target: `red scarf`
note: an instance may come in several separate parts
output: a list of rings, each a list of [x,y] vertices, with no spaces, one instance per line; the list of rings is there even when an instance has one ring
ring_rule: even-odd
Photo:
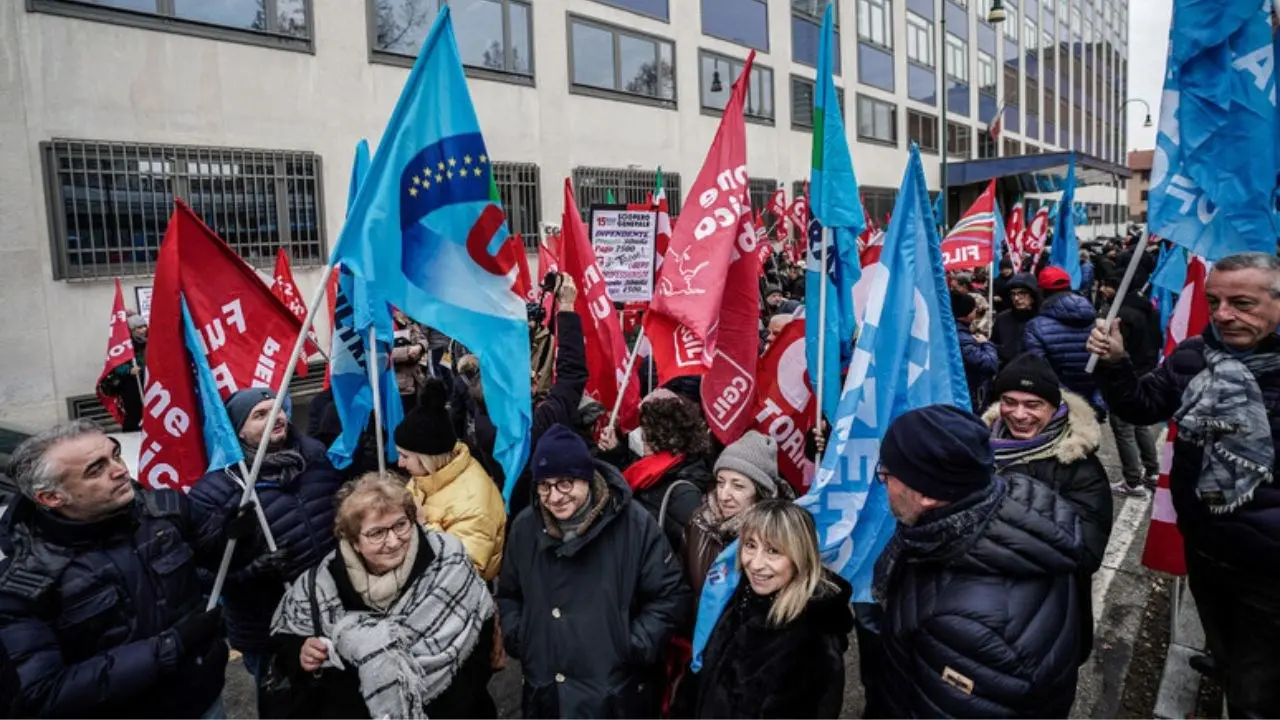
[[[633,493],[651,488],[668,472],[683,462],[685,457],[683,454],[675,454],[668,452],[659,452],[640,459],[628,467],[622,474]]]

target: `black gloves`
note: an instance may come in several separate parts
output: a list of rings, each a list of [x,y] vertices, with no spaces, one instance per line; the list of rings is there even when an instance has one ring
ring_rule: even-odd
[[[290,557],[284,549],[278,549],[273,552],[266,553],[257,557],[236,574],[239,581],[272,579],[285,582],[290,563]]]
[[[259,523],[256,513],[256,501],[251,501],[238,507],[235,513],[228,519],[225,528],[227,538],[239,540],[253,535]]]
[[[193,611],[176,622],[172,629],[179,639],[180,651],[183,655],[194,652],[200,652],[218,638],[222,629],[222,608],[219,606],[210,611],[200,610]]]

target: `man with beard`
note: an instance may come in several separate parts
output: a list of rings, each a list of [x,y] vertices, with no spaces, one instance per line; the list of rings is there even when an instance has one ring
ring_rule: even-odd
[[[1000,365],[1002,368],[1024,352],[1024,337],[1026,323],[1037,314],[1040,301],[1040,293],[1034,276],[1029,273],[1020,273],[1011,277],[1007,285],[1009,307],[996,315],[993,322],[991,342],[996,346]]]

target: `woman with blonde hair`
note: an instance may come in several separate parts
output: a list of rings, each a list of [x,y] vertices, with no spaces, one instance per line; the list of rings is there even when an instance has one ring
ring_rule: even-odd
[[[758,502],[747,510],[740,529],[737,565],[743,577],[713,631],[704,651],[696,711],[699,718],[778,718],[801,717],[836,718],[841,711],[844,685],[844,654],[853,625],[849,583],[822,567],[814,522],[809,512],[785,500],[769,499]]]
[[[327,717],[496,717],[496,709],[487,691],[495,605],[460,540],[451,535],[424,529],[415,520],[418,511],[409,492],[401,483],[369,473],[342,486],[335,522],[339,547],[289,587],[271,623],[278,653],[297,677],[322,674],[309,691],[323,696],[308,700]]]

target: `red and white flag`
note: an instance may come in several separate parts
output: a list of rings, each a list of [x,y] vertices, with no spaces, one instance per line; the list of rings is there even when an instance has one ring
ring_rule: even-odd
[[[1049,210],[1047,206],[1040,208],[1026,228],[1023,235],[1022,250],[1025,254],[1038,256],[1043,252],[1048,233],[1049,223]]]
[[[656,257],[655,264],[655,286],[657,274],[661,267],[671,242],[672,230],[668,200],[665,191],[665,187],[661,168],[658,169],[655,191],[653,197],[653,209],[657,212],[655,246]]]
[[[537,287],[532,282],[527,254],[524,248],[523,239],[521,233],[515,233],[515,245],[520,250],[516,255],[517,264],[515,281],[512,289],[527,302],[537,302]]]
[[[779,222],[785,217],[787,209],[786,202],[786,194],[784,188],[778,187],[771,197],[767,209]]]
[[[1016,271],[1020,272],[1025,230],[1024,209],[1022,202],[1017,202],[1011,211],[1006,226],[1006,243],[1008,251]]]
[[[868,217],[866,230],[858,237],[858,246],[860,266],[864,268],[879,262],[885,237],[885,231],[879,227],[873,219]]]
[[[996,222],[995,181],[991,180],[986,189],[970,207],[942,241],[942,250],[945,270],[949,271],[974,268],[990,265],[993,258]]]
[[[114,301],[109,326],[109,336],[103,366],[96,385],[98,397],[103,406],[117,422],[123,424],[125,415],[121,398],[117,395],[105,395],[102,390],[102,383],[111,373],[124,364],[134,364],[135,354],[131,335],[127,321],[128,314],[125,306],[120,282],[116,278]],[[132,377],[126,382],[139,382]]]
[[[1170,422],[1168,426],[1167,439],[1161,450],[1160,472],[1156,491],[1153,499],[1151,520],[1141,562],[1150,569],[1175,575],[1186,575],[1186,570],[1183,538],[1177,527],[1177,515],[1173,505],[1170,487],[1170,472],[1177,433],[1176,423]],[[1209,323],[1209,311],[1205,294],[1206,266],[1200,258],[1192,257],[1188,265],[1186,283],[1174,308],[1167,333],[1164,356],[1168,356],[1182,341],[1202,334]]]
[[[305,302],[292,274],[290,265],[285,249],[278,248],[271,289],[272,293],[284,303],[300,322],[305,320],[307,309]],[[304,350],[308,356],[320,352],[313,329],[309,334],[309,341]],[[336,279],[336,272],[331,276]]]
[[[1003,114],[1005,107],[1002,102],[997,110],[995,115],[989,124],[988,132],[992,140],[998,142],[1002,133],[1003,127]]]
[[[810,409],[813,395],[806,374],[807,368],[805,354],[805,322],[803,318],[797,318],[786,324],[774,342],[760,359],[757,372],[758,384],[753,428],[777,441],[777,465],[781,474],[795,490],[797,497],[804,495],[813,479],[814,465],[804,454],[805,436],[814,424],[814,414]]]

